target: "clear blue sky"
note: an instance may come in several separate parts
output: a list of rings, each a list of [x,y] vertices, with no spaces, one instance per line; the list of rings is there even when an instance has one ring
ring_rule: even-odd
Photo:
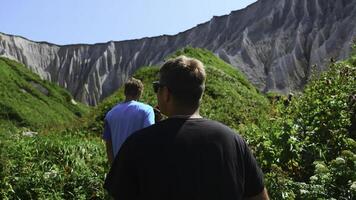
[[[0,0],[0,32],[22,36],[35,41],[46,41],[57,44],[89,43],[90,44],[112,40],[117,41],[131,39],[138,39],[144,37],[158,36],[164,34],[172,35],[186,30],[195,26],[200,23],[208,21],[214,16],[218,16],[228,14],[232,11],[241,9],[257,0]]]

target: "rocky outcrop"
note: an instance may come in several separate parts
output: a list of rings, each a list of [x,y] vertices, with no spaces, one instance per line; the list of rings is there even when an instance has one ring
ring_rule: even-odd
[[[228,16],[213,17],[209,22],[201,24],[191,29],[173,36],[163,35],[163,36],[126,41],[110,42],[92,45],[82,44],[61,46],[42,42],[36,42],[17,36],[8,35],[0,33],[0,55],[17,60],[25,64],[45,79],[53,81],[66,88],[72,93],[77,100],[94,105],[112,93],[139,67],[161,63],[165,56],[187,45],[208,49],[224,60],[239,68],[253,84],[263,91],[273,91],[286,92],[301,89],[308,79],[312,65],[317,65],[317,70],[324,70],[330,58],[337,60],[347,57],[350,52],[351,41],[356,35],[356,1],[352,0],[261,0],[241,10],[231,12]]]

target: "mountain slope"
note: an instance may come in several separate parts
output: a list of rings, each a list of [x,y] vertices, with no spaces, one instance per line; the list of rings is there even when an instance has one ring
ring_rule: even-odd
[[[9,59],[0,57],[0,120],[5,121],[11,121],[19,126],[34,127],[38,128],[56,124],[60,125],[73,120],[86,113],[87,109],[86,107],[75,102],[67,91],[52,83],[41,80],[39,76],[31,72],[23,65]]]
[[[0,34],[0,55],[15,59],[29,66],[43,78],[56,82],[69,90],[77,100],[94,105],[111,94],[130,76],[140,67],[160,63],[164,57],[188,45],[195,47],[208,49],[227,62],[240,69],[252,83],[262,91],[273,91],[286,92],[301,89],[307,81],[310,74],[310,67],[316,64],[319,71],[325,70],[326,65],[331,58],[338,60],[345,58],[350,52],[350,43],[356,35],[356,1],[350,0],[260,0],[242,10],[234,11],[227,15],[214,18],[208,22],[199,25],[191,29],[173,36],[166,35],[136,40],[113,42],[91,45],[84,45],[80,44],[60,46],[43,42],[34,42],[20,37]]]
[[[263,131],[269,133],[267,138],[259,138],[255,143],[265,147],[258,151],[261,155],[257,157],[271,167],[271,173],[266,174],[267,186],[271,199],[355,199],[356,195],[356,78],[356,50],[353,55],[344,61],[331,63],[328,70],[318,75],[312,76],[312,80],[307,84],[302,94],[294,97],[288,107],[281,102],[274,117],[269,120]]]
[[[206,67],[207,77],[206,87],[200,111],[204,117],[220,121],[239,131],[243,132],[245,124],[253,124],[257,125],[266,118],[269,108],[269,102],[264,96],[260,94],[256,88],[250,84],[243,74],[208,51],[203,49],[189,48],[185,48],[174,53],[169,57],[175,57],[180,55],[184,55],[198,59],[202,61]],[[116,104],[124,100],[123,87],[106,99],[95,109],[90,117],[93,121],[89,122],[89,128],[96,130],[102,129],[103,121],[105,114]],[[138,70],[133,76],[143,81],[145,88],[141,100],[153,106],[157,105],[156,96],[152,88],[152,82],[157,79],[158,67],[144,67]]]

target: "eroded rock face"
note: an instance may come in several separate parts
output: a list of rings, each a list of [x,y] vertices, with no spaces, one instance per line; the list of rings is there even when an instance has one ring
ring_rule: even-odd
[[[164,35],[157,37],[126,41],[104,43],[91,45],[82,44],[61,46],[42,42],[34,42],[21,37],[8,35],[0,33],[0,55],[20,61],[28,66],[43,78],[55,82],[69,90],[77,100],[93,105],[114,92],[138,67],[161,63],[166,56],[180,48],[189,45],[193,47],[206,48],[245,73],[249,80],[262,91],[273,91],[286,92],[301,89],[309,77],[312,65],[317,65],[317,70],[324,70],[331,58],[338,60],[347,57],[350,52],[351,41],[356,35],[356,0],[260,0],[242,10],[234,11],[228,15],[215,17],[207,23],[201,24],[191,29],[173,36]]]

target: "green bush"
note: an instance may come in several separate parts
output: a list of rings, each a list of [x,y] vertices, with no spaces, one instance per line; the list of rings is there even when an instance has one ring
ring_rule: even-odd
[[[52,127],[55,123],[58,127],[74,120],[88,112],[88,107],[79,103],[75,105],[71,103],[72,97],[67,91],[60,87],[47,81],[41,80],[39,76],[33,73],[23,65],[14,61],[0,57],[0,119],[10,120],[16,122],[18,126],[30,127],[35,128]]]
[[[106,197],[103,189],[103,181],[108,170],[107,161],[104,146],[100,138],[87,136],[80,133],[66,133],[62,132],[47,134],[39,134],[31,137],[22,135],[22,130],[13,130],[0,133],[1,140],[0,167],[1,171],[0,194],[0,199],[98,199],[102,199]]]
[[[351,199],[355,197],[352,186],[356,179],[356,164],[355,159],[356,148],[354,139],[356,138],[352,133],[354,124],[356,105],[353,101],[353,97],[356,92],[356,65],[350,65],[350,60],[331,64],[329,70],[323,73],[318,77],[314,77],[311,81],[305,88],[304,93],[294,98],[288,107],[279,102],[275,107],[276,112],[270,122],[268,127],[262,127],[269,133],[267,138],[263,139],[269,141],[276,156],[277,160],[266,161],[265,153],[260,153],[260,160],[269,163],[266,167],[276,164],[282,169],[295,184],[292,188],[297,199],[327,199],[332,197],[339,199]],[[276,185],[270,184],[275,189],[279,189],[276,183],[267,176],[267,180]],[[263,144],[268,143],[261,140],[257,143]],[[263,168],[268,172],[270,168]],[[275,194],[274,198],[281,197]],[[265,148],[261,150],[265,152]]]
[[[356,96],[356,54],[350,56],[348,60],[331,64],[329,70],[313,77],[302,93],[296,95],[290,100],[285,96],[271,92],[264,96],[259,93],[245,78],[241,73],[206,50],[190,48],[184,48],[169,57],[184,55],[200,59],[205,65],[207,73],[206,91],[203,97],[201,112],[202,116],[223,122],[238,131],[247,140],[264,172],[266,186],[272,199],[356,199]],[[103,141],[98,137],[102,132],[104,116],[115,104],[124,100],[122,88],[105,100],[80,121],[76,120],[66,130],[58,131],[58,125],[77,118],[72,114],[81,107],[74,108],[66,103],[70,98],[64,90],[60,90],[37,79],[35,75],[25,76],[26,70],[18,66],[14,71],[4,67],[0,76],[13,81],[18,85],[9,85],[9,87],[24,88],[31,99],[23,101],[24,96],[10,96],[20,94],[10,93],[0,84],[0,97],[5,100],[0,102],[0,199],[103,199],[108,198],[102,187],[105,175],[108,169]],[[157,78],[158,67],[143,67],[134,74],[135,77],[141,79],[146,87],[141,101],[154,105],[158,104],[150,84]],[[49,126],[40,128],[40,133],[33,137],[23,136],[21,126],[35,127],[39,123],[45,123]],[[29,85],[27,81],[35,81],[48,89],[50,98]],[[37,110],[33,110],[29,105],[43,106],[45,113],[36,114]],[[15,67],[12,61],[0,60],[0,64]],[[58,114],[58,108],[71,112],[69,116]],[[56,112],[48,111],[50,102],[55,102]],[[30,117],[32,113],[41,117],[37,119]],[[21,107],[21,112],[15,108]]]
[[[269,106],[268,100],[255,89],[239,71],[226,63],[207,50],[191,48],[185,48],[168,57],[175,57],[183,54],[190,57],[196,58],[202,61],[206,67],[207,76],[206,89],[203,99],[200,112],[204,117],[220,121],[226,124],[244,134],[245,129],[244,124],[258,124],[267,118]],[[103,128],[103,120],[107,112],[116,104],[124,100],[123,88],[122,88],[106,99],[92,111],[89,118],[87,127],[91,130],[102,132]],[[157,105],[157,101],[151,85],[153,81],[157,79],[159,68],[154,66],[140,68],[133,76],[141,80],[145,87],[141,101],[149,104],[153,106]]]

